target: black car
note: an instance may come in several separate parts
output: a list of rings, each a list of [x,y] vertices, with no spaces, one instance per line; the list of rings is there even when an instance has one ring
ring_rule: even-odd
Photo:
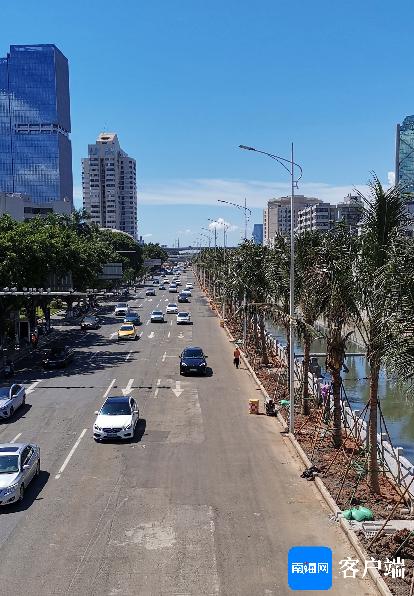
[[[183,293],[180,293],[178,297],[178,302],[181,303],[189,303],[189,300],[187,295]]]
[[[84,330],[89,329],[99,329],[100,325],[100,321],[97,317],[93,316],[86,316],[88,317],[84,317],[82,321],[81,320],[80,328]]]
[[[207,356],[204,355],[202,348],[198,347],[186,347],[183,351],[180,357],[180,375],[193,374],[198,374],[207,375],[207,364],[206,360]]]
[[[55,346],[46,351],[42,361],[44,368],[55,368],[64,367],[72,361],[74,354],[74,350],[70,348],[63,346]]]
[[[135,313],[130,313],[125,317],[123,322],[126,323],[131,323],[135,326],[137,326],[141,324],[141,320],[139,315]]]

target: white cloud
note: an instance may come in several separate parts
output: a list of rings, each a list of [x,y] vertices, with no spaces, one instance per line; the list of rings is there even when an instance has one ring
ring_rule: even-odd
[[[241,204],[247,196],[247,206],[251,208],[263,208],[270,198],[289,195],[290,191],[290,182],[266,182],[254,180],[220,179],[174,179],[160,183],[143,183],[138,195],[138,203],[150,205],[171,204],[214,205],[218,206],[218,199]],[[344,185],[338,186],[317,182],[310,182],[301,184],[296,193],[316,197],[335,204],[343,200],[346,195],[354,192],[355,187],[365,194],[367,190],[366,184]],[[220,205],[220,207],[235,210],[230,206]]]
[[[225,227],[227,232],[232,232],[238,229],[238,226],[231,223],[227,221],[220,217],[216,220],[212,222],[208,226],[210,230],[223,230]]]
[[[388,174],[388,181],[389,185],[394,186],[395,184],[395,172],[393,171],[389,171]]]
[[[141,237],[145,238],[148,238],[153,236],[153,234],[151,233],[146,233],[148,234],[145,234]]]

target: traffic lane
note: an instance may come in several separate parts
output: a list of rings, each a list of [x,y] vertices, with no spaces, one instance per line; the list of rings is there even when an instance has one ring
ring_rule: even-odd
[[[206,473],[203,480],[209,479],[202,488],[215,512],[215,539],[221,589],[228,594],[264,593],[266,589],[276,594],[290,593],[286,585],[286,570],[287,552],[291,546],[310,544],[331,546],[334,553],[334,561],[338,567],[339,559],[355,554],[340,530],[329,521],[330,511],[324,506],[314,486],[300,479],[301,465],[281,437],[279,427],[273,418],[248,415],[248,399],[261,396],[248,371],[234,369],[232,362],[233,346],[219,326],[219,318],[206,316],[204,301],[200,300],[199,318],[194,329],[195,343],[201,344],[209,355],[214,374],[212,379],[196,379],[204,424],[206,440],[201,454],[200,466]],[[339,577],[336,567],[333,594],[344,594],[349,591],[349,582]],[[361,580],[352,584],[357,594],[376,594],[370,582]]]
[[[45,587],[40,579],[47,576],[51,578],[48,585],[50,590],[55,584],[57,589],[62,585],[71,586],[72,592],[76,582],[80,583],[79,593],[87,593],[91,564],[88,553],[96,555],[95,547],[100,548],[101,541],[105,539],[105,532],[100,530],[113,522],[113,507],[118,498],[117,481],[119,474],[119,464],[125,449],[134,448],[135,444],[127,445],[96,445],[91,441],[82,441],[71,463],[61,476],[58,483],[53,484],[53,494],[48,495],[49,506],[42,511],[39,517],[39,526],[31,519],[26,520],[22,536],[38,535],[37,542],[44,552],[48,552],[48,543],[51,539],[50,533],[39,532],[41,526],[46,524],[52,532],[52,543],[57,544],[66,535],[64,552],[60,552],[58,557],[48,556],[37,565],[37,571],[41,567],[39,578],[30,578],[33,593],[42,593]],[[31,556],[25,545],[19,543],[16,550],[25,558]],[[53,511],[53,518],[59,521],[57,530],[50,518],[50,507]],[[104,500],[92,501],[91,496],[96,494],[104,495]],[[9,576],[8,566],[2,565],[2,573],[5,578]],[[164,453],[160,460],[160,465],[167,467],[167,462]],[[11,586],[18,590],[20,584],[11,580]],[[157,343],[149,345],[150,350],[157,351]],[[91,545],[89,541],[91,536],[96,537],[96,544]],[[151,375],[150,369],[146,366],[142,374]],[[127,471],[121,475],[123,479],[128,477]],[[85,511],[82,503],[89,503]],[[67,563],[73,559],[76,561],[73,565]],[[9,554],[13,546],[8,545]],[[150,382],[152,378],[148,377],[146,382]],[[109,509],[104,503],[110,503]],[[83,564],[88,559],[88,566]],[[157,357],[154,352],[152,360]],[[56,489],[57,484],[62,488]]]

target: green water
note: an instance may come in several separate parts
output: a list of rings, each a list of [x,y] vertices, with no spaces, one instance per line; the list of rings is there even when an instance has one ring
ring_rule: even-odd
[[[405,387],[399,387],[393,379],[388,378],[384,370],[382,369],[379,380],[379,393],[382,411],[394,446],[404,448],[404,455],[414,464],[414,395]],[[345,361],[348,371],[342,373],[343,383],[347,397],[353,409],[362,410],[369,397],[369,368],[365,356],[348,356]],[[268,322],[267,327],[270,334],[276,338],[282,345],[286,345],[284,330]],[[326,342],[324,338],[314,339],[311,349],[311,353],[326,353]],[[361,347],[349,341],[347,348],[348,352],[362,352]],[[324,378],[329,379],[329,374],[325,372],[325,357],[318,357],[318,361],[321,367]],[[303,348],[296,338],[295,343],[295,354],[303,354]]]

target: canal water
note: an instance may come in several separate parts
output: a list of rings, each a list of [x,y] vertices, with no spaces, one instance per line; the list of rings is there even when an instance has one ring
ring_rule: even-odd
[[[379,395],[381,402],[381,406],[390,436],[395,447],[404,447],[404,456],[414,463],[414,396],[409,392],[407,387],[400,387],[382,370],[380,374],[379,385]],[[365,356],[349,356],[344,360],[349,372],[342,371],[343,384],[349,401],[353,409],[362,410],[369,398],[369,368]],[[281,345],[286,346],[285,329],[275,326],[272,322],[268,321],[266,325],[268,331]],[[313,341],[311,348],[311,353],[326,353],[326,342],[322,336]],[[330,377],[325,368],[325,356],[319,356],[318,361],[325,379],[329,381]],[[361,347],[352,342],[348,342],[347,351],[356,353],[365,351]],[[295,344],[295,354],[303,354],[303,348],[297,338]]]

